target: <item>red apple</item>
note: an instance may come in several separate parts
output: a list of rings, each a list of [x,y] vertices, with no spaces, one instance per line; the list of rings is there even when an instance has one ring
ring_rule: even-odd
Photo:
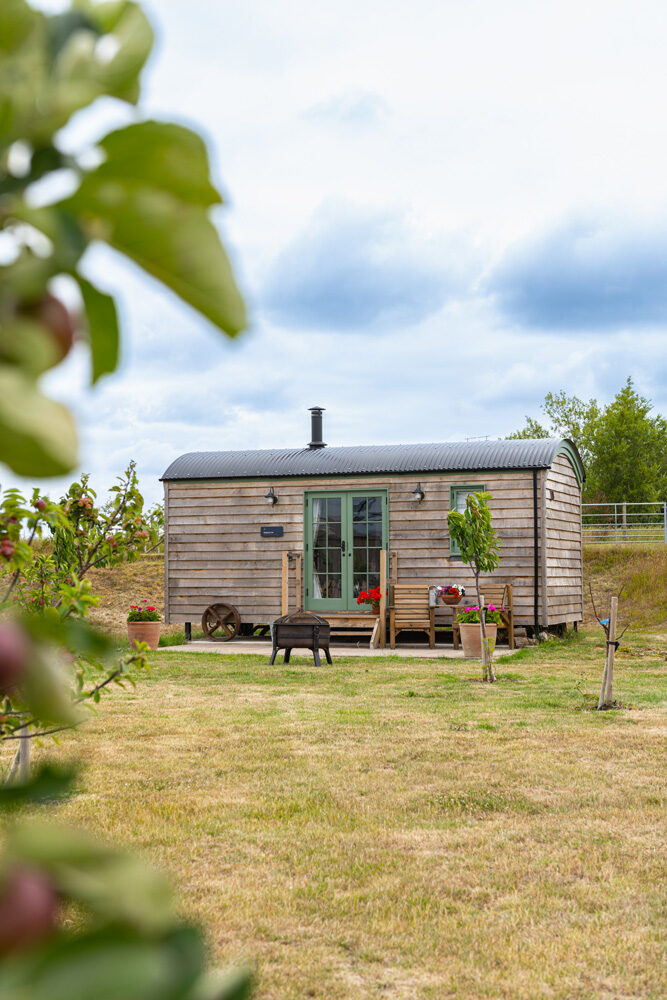
[[[35,303],[29,308],[25,310],[26,313],[44,326],[50,334],[56,347],[58,362],[63,360],[72,348],[76,332],[76,323],[73,316],[61,301],[50,293],[46,293]]]
[[[46,509],[47,503],[43,498],[39,498],[35,501],[34,505],[37,510],[42,511]]]
[[[12,622],[5,622],[0,625],[0,696],[6,695],[21,681],[30,656],[30,642],[24,631],[17,625]]]
[[[51,934],[55,927],[58,902],[57,892],[47,875],[38,869],[17,866],[8,872],[0,889],[0,955],[5,955],[28,948]]]
[[[15,547],[13,541],[5,537],[0,544],[0,556],[9,561],[13,556]]]

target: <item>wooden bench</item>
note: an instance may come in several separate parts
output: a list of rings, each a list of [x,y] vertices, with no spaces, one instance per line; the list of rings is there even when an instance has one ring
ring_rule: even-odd
[[[507,631],[510,650],[515,648],[513,603],[512,585],[508,583],[494,583],[486,581],[480,581],[480,590],[485,606],[493,603],[500,614],[503,626]],[[459,649],[460,641],[460,628],[454,619],[453,626],[453,644],[455,649]],[[471,603],[476,602],[476,598],[471,593],[467,599]],[[456,608],[454,618],[456,617]]]
[[[425,631],[428,635],[430,648],[435,648],[435,608],[429,606],[429,584],[393,584],[391,591],[390,618],[390,647],[395,649],[396,641],[396,635],[402,630]]]

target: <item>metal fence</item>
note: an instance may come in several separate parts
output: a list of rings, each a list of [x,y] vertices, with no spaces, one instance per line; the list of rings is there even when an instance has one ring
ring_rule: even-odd
[[[628,503],[614,503],[582,504],[582,526],[584,543],[636,543],[667,542],[667,502],[656,502]]]

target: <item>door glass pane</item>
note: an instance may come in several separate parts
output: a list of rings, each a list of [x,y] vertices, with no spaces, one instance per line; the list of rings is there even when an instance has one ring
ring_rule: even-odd
[[[340,549],[328,549],[328,572],[339,574],[341,573],[341,553]]]
[[[334,522],[332,523],[328,523],[327,544],[329,548],[340,548],[341,542],[341,526],[340,522]]]
[[[354,551],[353,557],[354,573],[365,573],[367,570],[367,550],[364,548],[355,548]]]
[[[380,549],[368,549],[368,571],[379,575],[380,565]]]
[[[355,600],[363,590],[368,590],[368,580],[366,575],[356,574],[355,572],[353,579],[353,596]]]
[[[315,549],[313,553],[313,598],[322,598],[326,589],[326,549]]]
[[[356,521],[353,525],[353,539],[355,547],[358,546],[366,546],[367,530],[367,524],[365,520],[361,523]]]
[[[341,498],[330,498],[326,501],[327,505],[327,517],[329,521],[336,521],[340,522],[341,518]]]
[[[367,497],[353,497],[353,521],[365,521],[367,517]]]
[[[381,498],[377,497],[372,497],[367,499],[368,515],[368,520],[381,519],[382,515],[382,507]]]
[[[368,543],[369,547],[375,547],[380,548],[382,544],[382,521],[368,521]]]
[[[335,575],[329,574],[328,578],[327,595],[330,598],[338,598],[342,597],[341,574]]]

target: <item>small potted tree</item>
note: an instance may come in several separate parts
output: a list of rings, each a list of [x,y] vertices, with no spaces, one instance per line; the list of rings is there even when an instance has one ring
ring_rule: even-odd
[[[159,643],[160,631],[160,615],[154,606],[145,605],[143,606],[130,606],[127,622],[128,638],[131,646],[140,641],[146,642],[151,649],[156,649]]]
[[[500,563],[500,542],[492,525],[492,518],[488,503],[492,495],[487,492],[471,492],[466,499],[466,507],[464,512],[451,511],[448,515],[448,524],[451,538],[456,542],[460,550],[462,561],[470,565],[474,576],[477,599],[476,611],[479,617],[479,627],[481,634],[481,652],[483,668],[483,681],[494,682],[495,676],[491,660],[490,638],[487,634],[485,619],[485,611],[482,605],[479,582],[480,573],[492,573]],[[476,628],[476,622],[467,622],[464,618],[461,622],[462,640],[464,625],[468,624]]]

